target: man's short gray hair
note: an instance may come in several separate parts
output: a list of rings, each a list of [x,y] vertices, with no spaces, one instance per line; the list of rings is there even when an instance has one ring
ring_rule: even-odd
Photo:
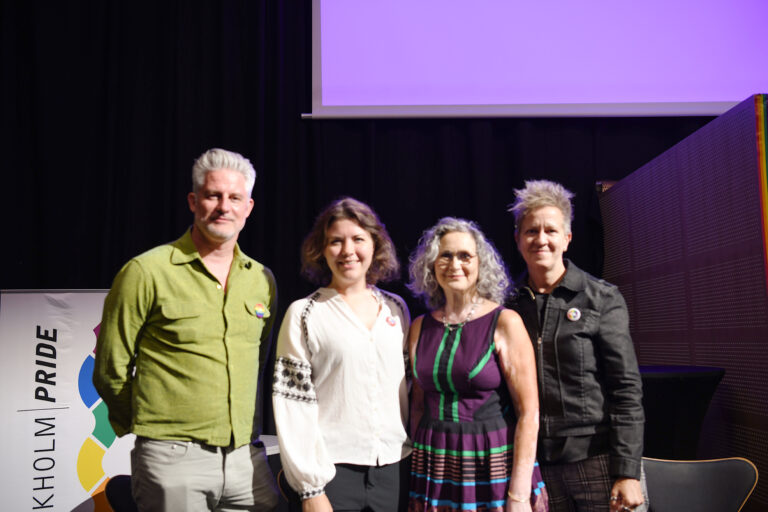
[[[238,153],[218,148],[214,148],[206,151],[195,161],[192,170],[193,191],[198,191],[205,181],[205,174],[208,172],[223,169],[229,169],[238,172],[244,176],[246,184],[246,188],[250,197],[256,178],[256,172],[253,166],[249,160]]]

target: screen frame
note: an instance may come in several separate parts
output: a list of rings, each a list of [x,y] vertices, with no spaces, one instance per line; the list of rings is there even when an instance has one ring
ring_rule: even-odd
[[[420,118],[465,117],[609,117],[697,116],[717,116],[739,104],[744,98],[732,101],[604,103],[568,103],[536,104],[530,103],[508,104],[403,105],[323,105],[322,94],[321,2],[326,0],[312,0],[312,78],[311,113],[303,113],[301,118],[310,119]]]

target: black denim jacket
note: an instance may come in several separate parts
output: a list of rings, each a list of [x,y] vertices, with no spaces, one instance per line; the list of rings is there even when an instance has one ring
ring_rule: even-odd
[[[644,414],[642,403],[642,386],[635,353],[629,331],[628,313],[625,301],[617,287],[592,276],[566,259],[567,273],[547,300],[541,326],[533,291],[527,285],[527,274],[522,277],[511,305],[522,317],[532,341],[536,355],[540,405],[540,438],[548,438],[608,433],[611,476],[639,478],[643,443]]]

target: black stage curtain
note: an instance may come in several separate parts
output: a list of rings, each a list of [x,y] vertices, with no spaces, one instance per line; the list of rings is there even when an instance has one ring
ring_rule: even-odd
[[[602,262],[601,227],[594,188],[595,180],[622,178],[712,119],[706,117],[646,118],[301,120],[301,113],[310,111],[311,67],[311,9],[309,0],[141,1],[17,1],[0,2],[0,80],[2,164],[5,196],[0,288],[9,289],[108,288],[115,273],[131,256],[178,237],[192,221],[186,202],[192,161],[207,148],[218,146],[238,151],[250,158],[259,172],[254,193],[256,206],[240,238],[242,249],[274,270],[280,289],[280,315],[290,302],[315,288],[299,277],[299,246],[315,215],[330,200],[347,194],[372,204],[387,225],[404,266],[422,230],[446,214],[476,220],[509,263],[513,275],[524,268],[512,241],[513,222],[505,211],[514,191],[528,178],[557,179],[577,194],[573,242],[568,254],[584,268],[599,276]],[[388,287],[406,297],[414,315],[424,310],[407,293],[401,280]]]
[[[133,255],[179,236],[191,221],[186,202],[193,159],[214,145],[242,152],[253,161],[259,173],[254,193],[256,207],[240,239],[244,251],[273,268],[279,280],[282,306],[313,288],[298,276],[300,242],[318,211],[333,198],[349,194],[372,204],[388,226],[404,265],[422,230],[446,214],[476,219],[506,258],[514,275],[523,268],[514,248],[511,218],[505,211],[515,188],[531,177],[556,179],[577,193],[573,243],[569,253],[583,267],[599,275],[602,261],[601,231],[594,187],[595,180],[621,178],[711,120],[706,117],[637,118],[302,120],[299,115],[310,110],[310,1],[131,1],[16,1],[0,3],[2,134],[3,174],[12,178],[6,182],[5,220],[10,229],[3,243],[1,288],[107,288],[119,267]]]

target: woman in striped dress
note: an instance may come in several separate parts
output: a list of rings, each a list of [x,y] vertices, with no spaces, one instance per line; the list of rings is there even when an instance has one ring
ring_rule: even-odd
[[[414,377],[411,404],[411,426],[414,444],[408,511],[547,511],[546,493],[535,459],[539,414],[534,355],[530,339],[518,314],[501,306],[509,287],[509,280],[502,259],[473,222],[446,217],[424,233],[411,259],[409,289],[425,301],[431,312],[416,319],[409,330],[409,347]]]

